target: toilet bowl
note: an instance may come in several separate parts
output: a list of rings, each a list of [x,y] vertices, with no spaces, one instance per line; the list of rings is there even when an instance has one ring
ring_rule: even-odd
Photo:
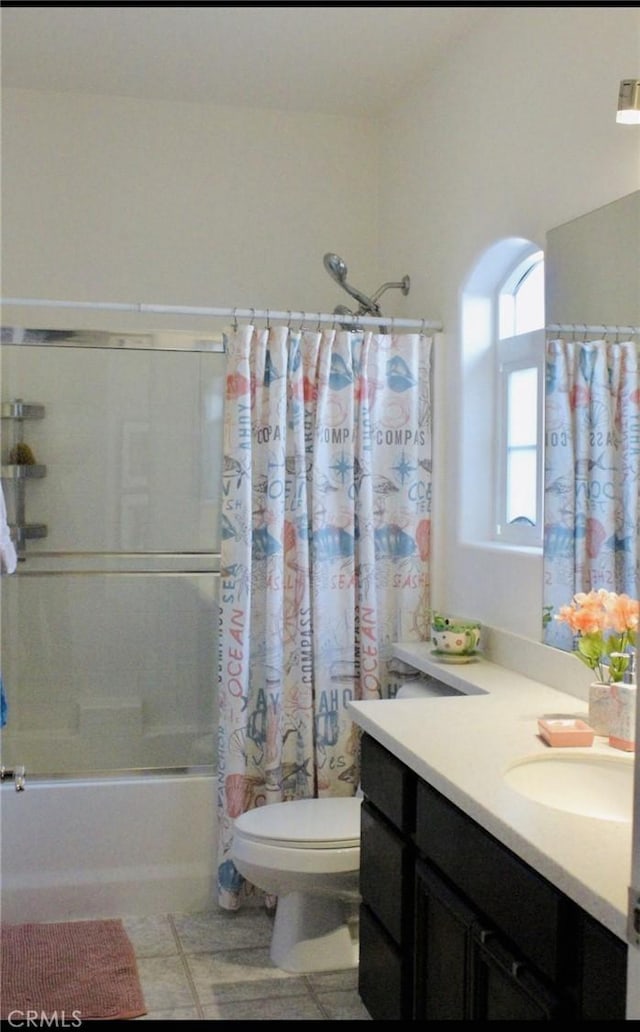
[[[247,811],[235,820],[231,857],[239,873],[259,889],[278,898],[270,951],[272,962],[284,970],[301,973],[352,968],[358,966],[359,952],[358,930],[361,792],[354,797],[313,798],[270,804]],[[430,697],[461,693],[437,681],[421,678],[402,685],[395,698]]]
[[[270,953],[273,963],[284,970],[295,972],[325,971],[356,967],[358,963],[358,924],[361,796],[305,799],[273,804],[247,811],[235,820],[232,853],[235,867],[247,880],[267,893],[278,897]]]

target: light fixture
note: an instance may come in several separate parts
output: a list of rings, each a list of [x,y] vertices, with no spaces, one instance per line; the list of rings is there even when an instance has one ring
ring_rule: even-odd
[[[620,83],[616,121],[623,124],[640,124],[640,79],[624,79]]]

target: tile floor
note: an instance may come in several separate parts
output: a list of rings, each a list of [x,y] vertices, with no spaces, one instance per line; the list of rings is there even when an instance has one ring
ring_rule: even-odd
[[[123,917],[123,924],[135,949],[140,979],[148,1012],[142,1020],[371,1020],[357,993],[357,970],[302,975],[290,974],[275,967],[270,961],[269,950],[273,919],[263,908],[247,907],[235,914],[215,908],[205,912],[144,917]]]

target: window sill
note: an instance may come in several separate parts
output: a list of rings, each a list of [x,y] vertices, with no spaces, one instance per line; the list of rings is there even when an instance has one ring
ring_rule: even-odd
[[[465,546],[488,552],[492,552],[498,554],[510,553],[542,558],[543,553],[543,549],[542,545],[537,546],[523,545],[510,542],[466,540],[461,543]]]

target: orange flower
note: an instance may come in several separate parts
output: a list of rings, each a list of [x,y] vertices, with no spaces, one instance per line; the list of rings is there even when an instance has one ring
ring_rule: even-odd
[[[599,680],[605,683],[622,681],[631,659],[630,650],[635,644],[638,630],[640,603],[625,594],[618,594],[602,588],[585,593],[576,593],[570,605],[561,606],[555,619],[566,623],[578,638],[576,654],[592,670],[596,671]]]
[[[640,602],[625,594],[617,595],[611,592],[605,604],[611,629],[620,634],[626,631],[637,631],[639,623]]]

